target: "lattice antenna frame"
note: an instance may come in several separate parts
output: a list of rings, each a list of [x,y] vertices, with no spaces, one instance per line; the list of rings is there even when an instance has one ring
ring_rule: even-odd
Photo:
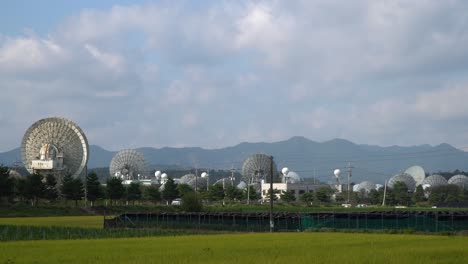
[[[138,174],[142,177],[147,177],[148,167],[146,161],[143,154],[133,149],[124,149],[115,154],[111,161],[109,168],[109,172],[111,177],[116,177],[116,175],[124,175],[124,179],[128,174],[128,180],[138,180]]]
[[[44,144],[52,144],[59,149],[63,156],[63,171],[55,173],[59,173],[62,177],[64,173],[70,174],[75,178],[80,177],[87,164],[89,156],[89,147],[87,139],[81,128],[73,122],[67,119],[60,117],[50,117],[39,120],[28,128],[23,137],[21,145],[21,151],[22,161],[29,173],[34,173],[31,166],[32,160],[37,159],[41,149]]]
[[[244,180],[249,183],[254,183],[262,179],[266,182],[269,182],[271,172],[270,163],[271,165],[271,160],[270,156],[263,154],[254,154],[247,158],[244,163],[242,169],[242,176]],[[274,180],[278,180],[277,173],[277,166],[273,160],[273,171],[274,175],[273,176]]]

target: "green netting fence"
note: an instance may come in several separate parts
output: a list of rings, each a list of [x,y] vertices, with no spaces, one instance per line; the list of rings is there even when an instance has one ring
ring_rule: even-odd
[[[429,213],[425,212],[421,213],[393,213],[384,212],[380,213],[360,213],[338,214],[318,214],[304,215],[302,218],[302,229],[337,229],[360,230],[400,230],[404,229],[411,230],[429,232],[441,232],[445,231],[452,232],[468,230],[468,218],[466,214],[450,213]]]
[[[277,213],[273,215],[275,231],[298,231],[324,229],[371,230],[400,230],[404,229],[429,232],[440,232],[447,231],[452,232],[468,230],[468,213],[464,212],[375,212],[345,213],[326,212],[322,213]],[[105,226],[109,228],[171,228],[175,229],[180,228],[214,230],[239,231],[265,232],[270,230],[269,213],[146,213],[126,213],[111,219],[105,219]]]

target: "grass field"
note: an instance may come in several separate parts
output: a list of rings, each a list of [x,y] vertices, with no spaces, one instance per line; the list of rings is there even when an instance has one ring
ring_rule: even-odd
[[[51,226],[70,227],[93,228],[103,228],[103,216],[56,216],[52,217],[24,217],[4,218],[0,218],[0,225],[16,225],[39,226]]]
[[[6,242],[0,243],[0,263],[400,263],[466,263],[468,259],[468,237],[370,234],[315,233],[298,233],[203,235],[168,237],[113,239],[85,240],[69,240]]]

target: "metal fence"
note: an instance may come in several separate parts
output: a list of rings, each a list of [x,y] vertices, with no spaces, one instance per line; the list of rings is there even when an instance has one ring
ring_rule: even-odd
[[[319,229],[377,230],[400,230],[404,229],[429,232],[456,231],[468,230],[468,212],[406,212],[393,211],[389,212],[332,212],[310,213],[274,213],[275,231],[299,231]],[[177,229],[181,228],[215,230],[269,232],[269,213],[126,213],[110,219],[105,219],[105,228],[172,228]]]
[[[429,232],[456,231],[468,230],[468,213],[464,212],[361,212],[359,213],[343,213],[321,214],[311,214],[303,216],[302,221],[302,227],[305,229],[319,229],[326,228],[330,229],[371,230],[403,230],[401,229]]]

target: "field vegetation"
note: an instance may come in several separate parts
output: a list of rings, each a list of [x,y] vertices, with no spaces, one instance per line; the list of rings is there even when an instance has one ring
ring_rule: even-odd
[[[214,235],[173,236],[141,238],[86,240],[66,240],[1,242],[0,251],[0,263],[400,263],[465,263],[468,258],[468,252],[466,248],[468,237],[372,234],[320,233],[306,233],[299,233],[226,234]]]
[[[103,228],[103,216],[61,216],[59,217],[20,217],[4,218],[0,218],[0,225],[10,225],[33,226],[44,226],[67,227],[92,228]]]

